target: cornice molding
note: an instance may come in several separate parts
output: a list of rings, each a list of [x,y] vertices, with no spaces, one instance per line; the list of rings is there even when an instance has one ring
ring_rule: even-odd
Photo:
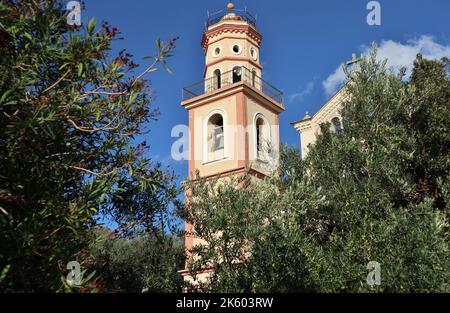
[[[188,110],[216,101],[229,96],[234,95],[240,92],[244,92],[245,95],[254,100],[268,109],[275,113],[279,113],[285,110],[284,106],[257,89],[252,87],[245,83],[241,81],[241,82],[216,90],[213,92],[204,94],[185,101],[181,102],[181,106],[182,106]]]
[[[206,31],[203,35],[201,43],[202,48],[206,51],[206,49],[212,39],[225,33],[233,34],[234,33],[245,34],[254,40],[259,44],[261,43],[262,37],[254,28],[249,25],[222,24],[216,27]]]

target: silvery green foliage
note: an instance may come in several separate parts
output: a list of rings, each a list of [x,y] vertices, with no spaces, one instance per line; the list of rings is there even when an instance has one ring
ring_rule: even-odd
[[[196,227],[197,234],[208,242],[209,246],[198,246],[192,251],[197,257],[190,267],[193,274],[205,267],[215,268],[211,281],[199,289],[229,292],[290,292],[305,291],[330,292],[450,292],[449,215],[449,167],[450,130],[447,123],[450,112],[450,85],[447,71],[448,61],[430,61],[417,56],[411,77],[404,77],[404,71],[396,72],[385,67],[385,62],[377,60],[375,45],[371,55],[362,59],[357,69],[348,74],[347,93],[351,95],[342,106],[343,131],[338,135],[329,132],[329,125],[323,125],[321,134],[305,159],[300,161],[297,150],[285,147],[282,154],[280,169],[277,176],[254,182],[249,175],[224,183],[201,179],[188,184],[192,195],[187,212],[188,218]],[[380,284],[367,284],[369,261],[380,264]]]

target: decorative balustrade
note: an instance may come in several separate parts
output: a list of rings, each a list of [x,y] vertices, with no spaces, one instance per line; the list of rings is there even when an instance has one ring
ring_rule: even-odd
[[[183,101],[188,100],[201,95],[213,92],[222,88],[241,82],[258,90],[265,94],[279,103],[282,103],[283,99],[283,93],[272,85],[265,81],[255,73],[243,66],[241,67],[237,67],[230,71],[223,73],[218,73],[211,77],[196,83],[190,86],[183,88],[182,93],[182,97]]]

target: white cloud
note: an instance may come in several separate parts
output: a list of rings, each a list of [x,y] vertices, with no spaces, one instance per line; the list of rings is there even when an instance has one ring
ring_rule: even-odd
[[[325,90],[327,96],[329,96],[335,93],[340,87],[345,80],[346,76],[344,72],[342,66],[343,68],[344,63],[341,63],[334,73],[328,76],[326,80],[322,82],[322,84]]]
[[[314,88],[314,81],[311,81],[306,84],[305,88],[304,88],[299,91],[294,93],[289,96],[289,102],[291,103],[295,101],[296,101],[300,102],[304,97],[305,96],[311,93]]]
[[[423,35],[416,39],[409,40],[404,44],[390,40],[382,40],[378,47],[378,52],[377,57],[379,60],[388,59],[387,64],[388,67],[392,67],[397,70],[401,67],[406,67],[408,76],[410,75],[412,68],[413,62],[417,54],[420,53],[427,59],[440,59],[444,57],[450,57],[450,46],[437,43],[432,36]],[[322,82],[322,84],[327,96],[334,94],[340,87],[346,78],[342,68],[343,62],[332,74],[328,76],[326,80]],[[368,55],[371,46],[363,45],[361,48],[363,54]]]

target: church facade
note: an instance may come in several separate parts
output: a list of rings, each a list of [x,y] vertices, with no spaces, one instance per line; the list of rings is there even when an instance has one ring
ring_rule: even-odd
[[[330,127],[330,131],[339,134],[341,131],[343,126],[340,111],[344,102],[348,97],[348,93],[346,93],[344,85],[312,116],[310,116],[307,111],[305,115],[301,120],[290,123],[300,134],[301,152],[301,157],[305,158],[308,153],[309,146],[315,143],[317,137],[321,132],[321,126],[327,123]],[[363,57],[362,53],[358,59],[355,53],[352,54],[352,59],[346,62],[346,66],[352,71],[359,66],[358,64]]]
[[[340,113],[341,106],[346,96],[344,90],[346,89],[343,87],[333,96],[311,117],[308,113],[300,120],[290,124],[300,133],[301,151],[301,155],[304,159],[308,153],[309,145],[313,145],[321,131],[321,125],[324,124],[329,123],[331,131],[338,133],[342,130],[342,119]]]

